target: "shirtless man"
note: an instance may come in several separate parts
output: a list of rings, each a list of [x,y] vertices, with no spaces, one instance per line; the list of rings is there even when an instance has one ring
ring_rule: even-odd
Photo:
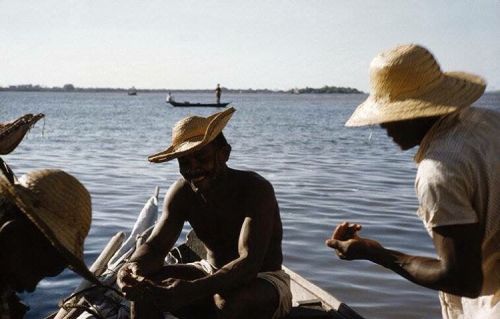
[[[118,285],[130,300],[134,301],[132,306],[134,318],[162,318],[159,313],[165,311],[171,311],[209,299],[219,318],[279,318],[287,314],[291,307],[290,279],[281,268],[283,258],[281,249],[282,227],[278,206],[272,185],[257,173],[232,169],[225,165],[232,149],[221,132],[234,112],[234,108],[229,108],[206,118],[194,116],[183,119],[174,126],[172,137],[172,146],[164,151],[149,157],[150,162],[160,163],[177,158],[182,177],[172,185],[166,194],[162,216],[148,240],[135,252],[130,261],[119,272]],[[192,264],[170,265],[164,266],[164,258],[176,242],[186,221],[190,224],[207,249],[207,260]]]

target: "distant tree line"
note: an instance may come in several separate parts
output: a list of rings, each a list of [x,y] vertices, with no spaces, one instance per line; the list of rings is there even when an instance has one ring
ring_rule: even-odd
[[[326,85],[320,88],[311,88],[309,87],[297,89],[297,88],[289,90],[288,92],[290,93],[301,94],[308,94],[312,93],[321,94],[334,94],[338,93],[345,94],[355,94],[364,93],[354,88],[346,87],[326,86]]]
[[[66,84],[61,87],[46,87],[38,85],[26,84],[21,85],[12,85],[5,87],[0,87],[0,91],[10,91],[33,92],[102,92],[126,92],[130,89],[120,88],[82,88],[76,87],[72,84]],[[223,87],[221,91],[228,93],[258,93],[262,94],[273,93],[291,93],[300,94],[317,93],[321,94],[340,93],[364,93],[354,88],[329,86],[325,86],[321,88],[310,88],[308,87],[299,89],[281,90],[259,89],[230,89]],[[165,93],[170,91],[175,92],[207,93],[212,93],[214,89],[135,89],[139,93],[152,93],[156,92]]]
[[[10,91],[33,92],[45,92],[43,91],[52,92],[114,92],[112,91],[121,92],[126,92],[128,89],[116,88],[80,88],[76,87],[72,84],[66,84],[61,87],[47,87],[38,85],[26,84],[21,85],[11,85],[7,87],[0,87],[0,91]]]

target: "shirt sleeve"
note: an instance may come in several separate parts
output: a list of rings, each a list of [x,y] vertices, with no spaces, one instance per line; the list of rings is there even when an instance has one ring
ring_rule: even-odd
[[[432,228],[442,226],[477,223],[478,217],[472,206],[471,200],[473,188],[469,177],[467,165],[463,160],[455,158],[447,161],[432,159],[424,159],[419,165],[415,183],[417,195],[419,202],[418,214],[423,221],[428,231],[431,232]]]

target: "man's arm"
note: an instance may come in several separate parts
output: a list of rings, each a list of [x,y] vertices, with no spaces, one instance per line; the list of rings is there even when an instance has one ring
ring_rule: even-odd
[[[433,237],[438,259],[426,257],[408,255],[397,251],[386,249],[377,242],[369,239],[358,237],[356,231],[352,232],[353,226],[345,223],[338,226],[331,239],[325,242],[328,246],[337,250],[339,257],[343,259],[366,259],[390,269],[407,279],[421,286],[454,294],[473,298],[478,296],[482,285],[481,248],[482,233],[479,224],[471,224],[444,226],[434,228]]]
[[[182,183],[178,181],[166,193],[162,214],[159,220],[155,226],[152,233],[143,245],[138,247],[130,259],[130,263],[136,263],[141,276],[150,274],[160,269],[163,265],[165,257],[176,242],[182,230],[184,222],[181,205],[178,196],[181,191]]]

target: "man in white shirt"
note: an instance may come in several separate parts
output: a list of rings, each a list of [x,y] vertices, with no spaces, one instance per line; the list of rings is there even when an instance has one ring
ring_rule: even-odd
[[[500,113],[491,110],[469,107],[484,93],[486,82],[478,76],[461,72],[442,72],[437,62],[428,50],[418,45],[403,45],[379,54],[371,63],[371,93],[367,100],[358,107],[345,126],[358,126],[379,124],[403,151],[419,145],[419,149],[415,157],[418,168],[415,185],[419,203],[418,213],[434,242],[437,258],[414,256],[387,249],[376,241],[358,236],[362,225],[346,223],[339,224],[326,244],[335,250],[341,259],[366,259],[390,269],[416,284],[440,291],[443,318],[500,318]]]

